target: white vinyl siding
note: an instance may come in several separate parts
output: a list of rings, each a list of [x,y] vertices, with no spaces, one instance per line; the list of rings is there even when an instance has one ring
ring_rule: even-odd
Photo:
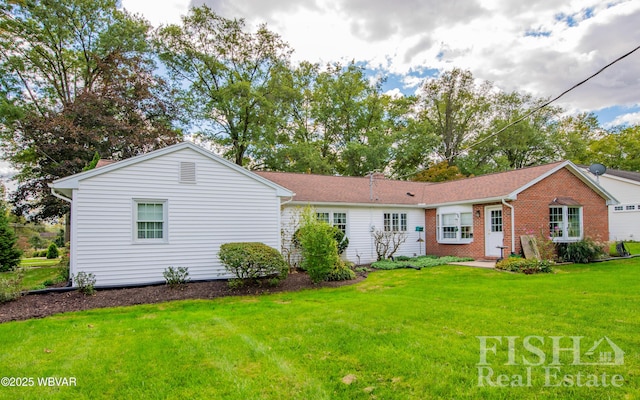
[[[395,209],[383,207],[351,206],[338,207],[316,206],[316,212],[319,219],[334,221],[336,214],[344,214],[346,218],[346,227],[349,245],[342,257],[347,260],[354,263],[366,264],[376,261],[377,257],[371,231],[384,229],[384,214],[397,214],[400,227],[403,223],[402,214],[406,214],[406,228],[407,239],[400,247],[396,255],[412,256],[425,254],[424,242],[417,242],[419,238],[424,239],[424,234],[414,231],[417,226],[424,227],[425,221],[425,213],[423,208],[411,208]],[[295,231],[297,221],[296,217],[305,207],[292,204],[284,207],[282,217],[284,231]]]
[[[163,271],[170,266],[188,268],[191,280],[229,278],[217,255],[220,245],[229,242],[261,242],[280,250],[280,200],[274,188],[241,173],[222,163],[187,148],[82,180],[79,189],[74,191],[74,232],[76,236],[72,272],[84,271],[95,275],[100,286],[164,282]],[[137,239],[136,200],[154,202],[161,199],[165,204],[163,239],[166,243],[156,246],[139,245],[147,239]],[[180,162],[194,162],[198,167],[198,184],[180,185]]]

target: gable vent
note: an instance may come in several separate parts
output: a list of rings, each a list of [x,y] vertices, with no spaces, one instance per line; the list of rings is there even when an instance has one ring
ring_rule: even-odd
[[[180,183],[196,183],[196,162],[180,162]]]

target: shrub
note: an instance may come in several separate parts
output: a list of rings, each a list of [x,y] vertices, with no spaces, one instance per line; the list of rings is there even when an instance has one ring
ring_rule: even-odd
[[[350,280],[355,279],[356,275],[354,271],[344,262],[341,260],[337,263],[332,270],[328,273],[325,279],[327,281],[337,281]]]
[[[339,255],[343,254],[346,249],[347,249],[349,244],[349,240],[345,233],[340,229],[334,226],[330,226],[331,231],[334,239],[336,240],[338,252]],[[293,238],[294,243],[296,247],[300,247],[300,237],[303,233],[303,229],[301,228],[294,233]]]
[[[16,299],[21,296],[22,292],[21,290],[22,286],[23,273],[22,269],[18,269],[16,273],[12,276],[4,279],[0,279],[0,303],[8,302]]]
[[[91,295],[95,293],[95,285],[96,281],[95,277],[93,273],[87,273],[83,271],[79,271],[74,277],[74,281],[78,287],[78,291],[86,295]]]
[[[2,197],[0,198],[0,272],[12,271],[18,267],[22,253],[17,247],[18,238],[13,230],[9,225],[6,208],[5,208]]]
[[[299,238],[302,256],[302,260],[301,265],[302,269],[307,271],[312,281],[315,283],[325,280],[335,267],[340,261],[337,244],[333,234],[334,232],[331,226],[325,223],[314,220],[307,220],[300,230]]]
[[[411,257],[405,256],[396,256],[398,257],[393,257],[393,261],[407,261],[411,260]]]
[[[288,274],[288,265],[281,254],[276,250],[266,244],[254,242],[236,242],[223,244],[220,248],[219,257],[226,270],[244,283],[248,280],[257,281],[258,278],[269,277],[281,280],[286,278]],[[230,285],[239,286],[237,282],[232,284],[230,279]]]
[[[603,257],[605,254],[602,244],[589,238],[586,238],[580,241],[566,244],[562,244],[558,246],[558,254],[561,260],[570,262],[581,263],[587,263],[592,262]]]
[[[505,259],[501,260],[496,263],[496,268],[502,270],[527,274],[544,273],[549,273],[553,271],[550,261],[546,260],[527,259],[514,257],[510,257]]]
[[[189,269],[185,267],[181,267],[175,268],[170,266],[164,270],[163,275],[168,286],[173,289],[185,284],[190,281],[188,270]]]
[[[46,251],[46,258],[49,259],[55,259],[59,257],[59,253],[58,246],[54,243],[52,242],[48,247]]]

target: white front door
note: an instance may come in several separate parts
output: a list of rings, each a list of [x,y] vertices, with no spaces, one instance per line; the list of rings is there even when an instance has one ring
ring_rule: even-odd
[[[504,233],[503,235],[503,223],[502,206],[487,206],[485,209],[485,255],[488,257],[501,257],[501,249],[498,247],[503,246]]]

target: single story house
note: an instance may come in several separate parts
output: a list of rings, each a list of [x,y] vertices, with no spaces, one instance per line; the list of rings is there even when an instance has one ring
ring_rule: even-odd
[[[164,282],[163,273],[167,267],[188,267],[191,280],[203,280],[229,277],[217,256],[220,245],[228,242],[247,241],[262,242],[275,248],[280,248],[280,210],[282,199],[290,199],[294,193],[189,142],[178,144],[54,181],[51,185],[53,193],[60,198],[71,203],[70,234],[71,238],[70,273],[75,274],[81,271],[94,274],[97,286],[118,286]]]
[[[469,256],[475,258],[498,258],[502,246],[509,252],[520,252],[520,235],[554,230],[557,241],[573,241],[588,237],[608,238],[607,205],[617,202],[611,195],[586,176],[584,171],[567,161],[450,182],[432,183],[388,180],[378,173],[363,178],[275,172],[250,172],[192,143],[185,142],[55,181],[50,185],[54,194],[71,203],[71,275],[83,271],[95,274],[98,287],[163,282],[162,272],[169,266],[188,267],[192,280],[229,278],[216,256],[221,243],[241,241],[259,241],[278,249],[284,249],[296,228],[298,214],[303,207],[312,206],[319,217],[344,231],[349,239],[349,245],[343,257],[353,262],[365,264],[376,260],[374,232],[395,232],[405,237],[396,254],[411,256],[424,254]]]
[[[367,263],[377,260],[372,232],[379,228],[406,231],[409,237],[396,254],[410,256],[422,254],[466,256],[478,259],[494,259],[504,255],[521,252],[520,236],[548,234],[550,227],[555,230],[555,242],[579,241],[585,237],[608,240],[607,205],[617,202],[612,196],[586,176],[584,172],[568,160],[539,166],[440,183],[429,183],[387,180],[380,174],[367,177],[343,177],[275,172],[256,172],[261,176],[295,192],[293,200],[283,205],[283,227],[296,222],[291,220],[297,209],[311,204],[323,218],[344,230],[350,241],[346,256],[349,261]]]
[[[620,203],[608,206],[609,226],[609,241],[635,240],[636,241],[640,240],[640,173],[636,172],[613,169],[607,169],[605,173],[597,177],[587,172],[587,175],[593,179],[599,186],[613,195]],[[583,170],[588,171],[587,166]]]

